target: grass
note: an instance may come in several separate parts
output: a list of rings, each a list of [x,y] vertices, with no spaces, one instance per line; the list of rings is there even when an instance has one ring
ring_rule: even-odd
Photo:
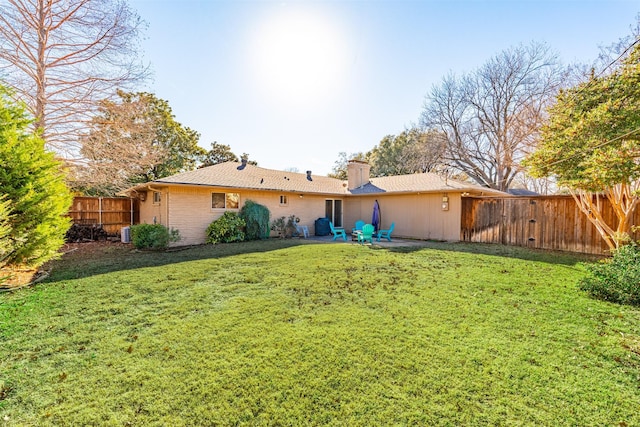
[[[497,246],[430,243],[426,247],[385,249],[348,244],[300,244],[296,241],[272,241],[212,246],[167,253],[135,252],[114,245],[92,255],[79,250],[56,262],[48,282],[12,293],[0,294],[0,425],[356,425],[469,425],[640,426],[640,309],[595,301],[576,289],[577,280],[585,274],[578,257]]]

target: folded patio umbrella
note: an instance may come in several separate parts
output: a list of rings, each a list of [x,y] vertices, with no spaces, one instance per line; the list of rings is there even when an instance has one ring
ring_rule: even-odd
[[[379,203],[376,199],[373,206],[372,223],[373,227],[374,225],[374,230],[377,234],[379,227],[381,223],[381,215]]]

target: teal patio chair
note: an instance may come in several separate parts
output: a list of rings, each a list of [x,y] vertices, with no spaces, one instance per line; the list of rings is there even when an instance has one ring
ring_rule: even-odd
[[[389,241],[391,241],[391,233],[392,233],[394,229],[395,223],[393,222],[388,230],[379,230],[377,234],[377,241],[380,241],[381,237],[385,238]]]
[[[347,240],[346,235],[344,228],[340,227],[334,227],[333,223],[330,221],[329,223],[331,231],[333,235],[333,240],[335,241],[338,237],[342,237],[345,242]]]
[[[373,236],[375,228],[372,224],[365,224],[362,229],[362,230],[358,235],[358,241],[361,245],[362,244],[368,240],[371,243],[373,243]]]

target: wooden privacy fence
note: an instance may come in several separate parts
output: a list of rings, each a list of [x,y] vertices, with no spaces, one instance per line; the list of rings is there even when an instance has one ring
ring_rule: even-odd
[[[567,251],[594,254],[608,254],[608,247],[596,229],[580,210],[571,196],[533,196],[529,197],[480,198],[466,197],[462,198],[461,240],[468,242],[496,243],[542,249]],[[603,215],[608,224],[618,224],[612,208],[606,197],[602,202]],[[635,210],[633,224],[640,224],[640,211]],[[637,232],[633,237],[638,240]]]
[[[110,235],[119,235],[122,227],[129,226],[138,222],[139,218],[139,207],[137,199],[125,198],[91,197],[74,197],[74,201],[68,214],[74,224],[90,226],[101,226]]]

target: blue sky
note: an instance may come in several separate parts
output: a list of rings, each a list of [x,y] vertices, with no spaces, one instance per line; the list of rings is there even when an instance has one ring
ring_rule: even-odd
[[[448,73],[464,74],[477,68],[501,51],[522,43],[545,42],[556,52],[564,63],[593,62],[600,49],[630,34],[640,8],[640,1],[599,0],[479,1],[464,0],[442,1],[337,1],[131,0],[130,4],[148,24],[142,49],[155,75],[144,89],[169,102],[178,121],[201,133],[200,145],[208,150],[213,141],[229,145],[237,156],[245,152],[262,167],[274,169],[295,169],[325,175],[330,172],[341,151],[349,153],[371,150],[385,135],[397,134],[419,120],[425,94]]]

